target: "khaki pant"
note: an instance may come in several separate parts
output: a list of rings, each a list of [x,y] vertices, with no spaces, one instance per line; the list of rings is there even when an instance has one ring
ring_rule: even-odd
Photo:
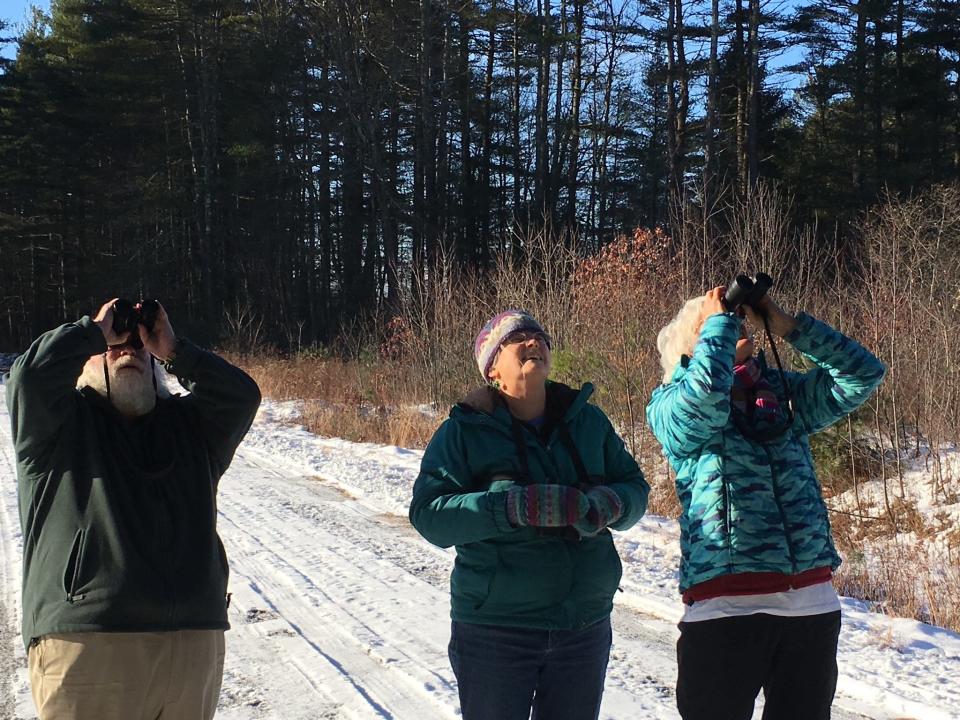
[[[41,720],[209,720],[214,717],[221,685],[224,659],[224,634],[222,630],[197,630],[145,633],[78,633],[45,635],[30,646],[29,664],[32,693]]]

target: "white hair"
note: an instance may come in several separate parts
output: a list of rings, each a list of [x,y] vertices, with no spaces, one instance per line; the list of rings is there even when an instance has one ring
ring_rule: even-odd
[[[684,354],[691,355],[698,337],[701,311],[705,296],[700,296],[687,300],[671,322],[661,329],[657,337],[657,345],[660,356],[660,363],[663,370],[663,383],[669,383],[677,365]]]

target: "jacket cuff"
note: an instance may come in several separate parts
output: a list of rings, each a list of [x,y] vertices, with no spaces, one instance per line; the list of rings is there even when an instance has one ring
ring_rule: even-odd
[[[706,318],[701,329],[698,342],[701,340],[721,337],[728,337],[732,339],[739,337],[740,329],[740,318],[733,313],[727,312],[714,314]]]
[[[500,532],[505,533],[515,532],[519,529],[509,522],[506,499],[507,495],[507,491],[489,492],[487,496],[490,506],[490,510],[493,516],[495,526]]]
[[[191,373],[200,361],[203,355],[203,351],[187,339],[180,337],[177,341],[175,348],[173,357],[162,363],[166,370],[170,373],[178,377],[189,377]]]

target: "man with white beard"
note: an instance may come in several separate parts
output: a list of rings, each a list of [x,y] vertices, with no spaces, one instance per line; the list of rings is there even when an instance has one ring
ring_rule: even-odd
[[[23,578],[23,638],[28,650],[31,685],[40,720],[167,720],[209,720],[215,713],[222,676],[226,622],[228,563],[216,529],[217,485],[252,422],[261,398],[257,384],[239,368],[175,335],[163,306],[156,305],[156,318],[146,322],[143,304],[133,309],[133,330],[115,331],[114,314],[123,300],[105,303],[95,318],[86,317],[41,335],[13,365],[6,385],[18,470],[18,491],[24,547]],[[171,396],[155,381],[154,357],[191,393]]]

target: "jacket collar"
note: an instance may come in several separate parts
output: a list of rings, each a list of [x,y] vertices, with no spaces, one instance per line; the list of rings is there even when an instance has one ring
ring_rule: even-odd
[[[489,386],[481,386],[471,392],[451,409],[449,417],[468,422],[494,423],[509,431],[511,426],[511,418],[505,404],[495,389]],[[545,412],[548,421],[560,419],[568,423],[586,404],[595,389],[591,383],[584,383],[578,391],[562,383],[547,380],[546,385],[547,406]]]
[[[691,360],[689,355],[683,354],[674,370],[670,380],[670,384],[679,381],[686,373]],[[766,371],[768,367],[766,360],[764,350],[759,350],[756,355],[756,359],[762,372]]]

